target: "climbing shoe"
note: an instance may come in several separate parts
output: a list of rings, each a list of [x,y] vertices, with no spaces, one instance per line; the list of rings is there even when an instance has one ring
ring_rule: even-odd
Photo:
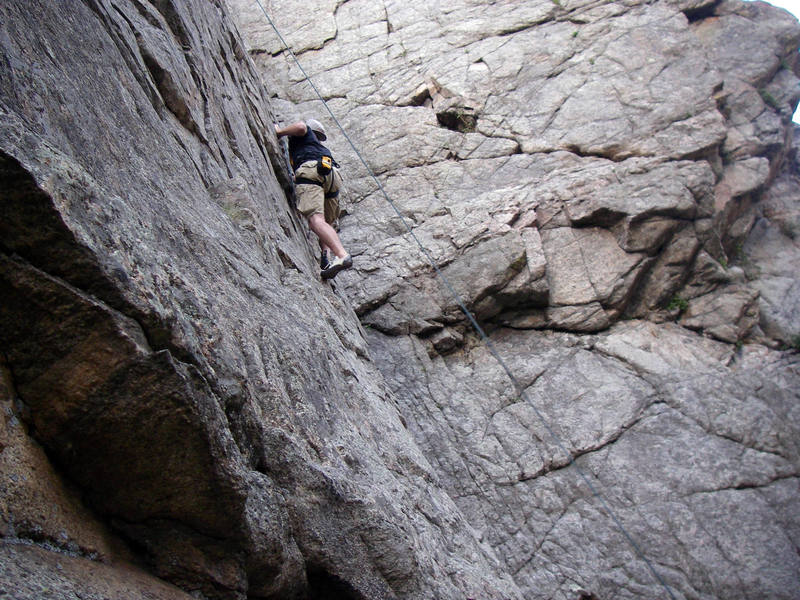
[[[320,259],[320,267],[323,272],[330,264],[327,251],[322,251]]]
[[[333,278],[342,270],[349,269],[352,265],[352,258],[348,253],[344,258],[336,257],[328,264],[328,266],[321,271],[321,277],[327,280]]]

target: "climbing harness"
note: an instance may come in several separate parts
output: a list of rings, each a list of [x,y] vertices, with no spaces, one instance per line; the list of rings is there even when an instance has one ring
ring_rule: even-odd
[[[331,173],[334,167],[339,168],[338,163],[328,156],[322,156],[318,162],[317,160],[316,171],[322,179],[318,180],[300,176],[295,176],[295,184],[307,184],[316,185],[321,187],[325,186],[326,179]],[[329,197],[334,197],[338,195],[338,191],[325,195]]]
[[[315,185],[320,187],[324,187],[324,181],[315,180],[303,177],[295,177],[295,184],[306,184]]]
[[[671,589],[657,571],[627,530],[583,469],[577,464],[573,455],[566,447],[561,439],[528,396],[523,386],[499,354],[494,345],[461,298],[412,229],[407,220],[390,198],[382,185],[323,97],[270,17],[260,0],[255,0],[270,25],[310,86],[361,162],[376,185],[381,194],[400,219],[406,231],[420,249],[449,293],[454,299],[493,357],[498,363],[511,381],[519,398],[532,408],[537,418],[561,451],[568,457],[568,466],[573,467],[598,501],[638,556],[645,564],[658,583],[672,600],[677,600]]]

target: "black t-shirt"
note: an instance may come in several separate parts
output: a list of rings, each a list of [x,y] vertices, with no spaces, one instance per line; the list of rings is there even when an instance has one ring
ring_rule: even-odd
[[[293,168],[295,169],[305,162],[312,161],[317,161],[323,156],[328,156],[332,158],[332,154],[326,147],[321,144],[316,135],[309,126],[304,136],[289,136],[289,152]]]

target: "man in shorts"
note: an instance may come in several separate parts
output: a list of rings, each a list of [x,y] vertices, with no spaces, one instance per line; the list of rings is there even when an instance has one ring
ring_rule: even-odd
[[[308,219],[309,226],[319,239],[321,250],[321,275],[323,279],[330,279],[336,276],[339,272],[352,266],[352,257],[345,250],[336,231],[332,225],[339,216],[339,208],[338,195],[342,180],[330,150],[320,143],[328,138],[321,123],[314,119],[309,119],[305,122],[300,121],[284,127],[275,126],[278,137],[289,136],[289,154],[295,177],[295,186],[298,210]],[[328,262],[328,249],[334,254],[334,258]]]

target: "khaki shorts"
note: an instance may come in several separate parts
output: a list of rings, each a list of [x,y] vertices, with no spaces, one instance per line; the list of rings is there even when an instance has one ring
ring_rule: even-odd
[[[309,217],[315,214],[323,214],[326,222],[333,223],[338,219],[340,211],[338,196],[342,181],[339,171],[334,167],[324,179],[317,171],[317,161],[309,161],[300,165],[295,173],[296,178],[302,178],[318,182],[323,185],[300,183],[296,185],[297,208],[304,216]]]

